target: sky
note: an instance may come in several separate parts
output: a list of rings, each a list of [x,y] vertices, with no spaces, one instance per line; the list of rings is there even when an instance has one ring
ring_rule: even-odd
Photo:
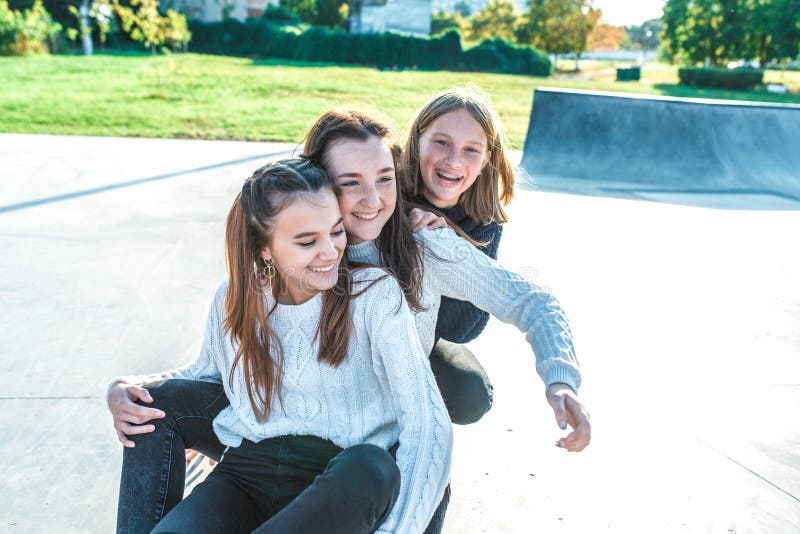
[[[603,20],[610,24],[619,26],[628,25],[639,25],[646,20],[660,17],[666,0],[593,0],[593,6],[602,10],[603,16]]]

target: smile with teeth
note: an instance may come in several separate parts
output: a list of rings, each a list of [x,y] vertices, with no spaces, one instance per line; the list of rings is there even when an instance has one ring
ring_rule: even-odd
[[[378,211],[366,213],[367,212],[362,212],[358,213],[354,212],[352,214],[353,216],[363,220],[371,220],[378,216],[378,215],[380,211],[379,209]]]
[[[334,268],[336,264],[335,263],[325,267],[308,267],[309,270],[313,272],[320,273],[324,273],[329,272]]]
[[[444,172],[440,170],[435,171],[439,178],[449,183],[457,183],[464,177]]]

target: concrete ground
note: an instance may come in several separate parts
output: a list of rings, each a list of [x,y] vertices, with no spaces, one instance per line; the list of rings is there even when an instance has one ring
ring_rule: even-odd
[[[737,211],[519,190],[499,253],[502,263],[555,292],[570,315],[584,374],[583,398],[593,416],[593,444],[581,454],[570,454],[552,446],[560,433],[547,406],[524,337],[512,327],[494,321],[472,346],[491,375],[495,391],[494,409],[477,425],[457,427],[451,501],[446,533],[676,533],[796,533],[800,528],[800,255],[796,247],[799,211]],[[0,458],[0,531],[17,533],[113,531],[121,453],[101,396],[112,376],[161,370],[191,358],[198,348],[208,303],[223,274],[223,218],[244,177],[261,162],[291,150],[292,146],[263,143],[0,135],[0,319],[5,326],[0,333]]]

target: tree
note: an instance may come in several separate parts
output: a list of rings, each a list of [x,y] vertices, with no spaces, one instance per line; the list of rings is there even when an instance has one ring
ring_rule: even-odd
[[[317,6],[315,0],[280,0],[280,6],[284,7],[297,14],[301,21],[311,24],[317,15]]]
[[[440,35],[452,29],[456,30],[460,32],[467,23],[461,15],[457,12],[452,14],[442,11],[432,14],[431,21],[431,36]]]
[[[633,25],[625,26],[625,30],[627,39],[630,44],[629,48],[639,50],[657,50],[660,44],[660,35],[664,29],[664,25],[661,19],[652,19],[646,21],[641,25]]]
[[[167,8],[162,16],[158,0],[81,0],[79,6],[69,5],[70,12],[79,20],[79,29],[71,28],[67,30],[67,36],[74,41],[80,34],[83,44],[84,52],[87,56],[92,54],[90,20],[94,22],[99,31],[99,40],[103,42],[114,26],[116,32],[114,14],[118,17],[123,30],[128,33],[131,39],[142,44],[156,54],[158,47],[167,52],[169,47],[174,50],[184,48],[191,38],[186,17],[174,10]]]
[[[477,41],[487,38],[500,38],[510,41],[514,41],[515,37],[514,32],[514,28],[519,18],[516,12],[514,3],[510,0],[489,0],[482,10],[469,20],[468,29],[468,37],[470,40]]]
[[[454,5],[455,12],[462,16],[462,17],[466,18],[470,17],[472,13],[470,5],[467,0],[460,0]]]
[[[121,5],[120,0],[111,0],[115,11],[121,20],[123,29],[128,33],[132,39],[151,49],[152,53],[156,53],[158,47],[168,46],[174,48],[181,47],[190,41],[191,37],[185,17],[171,9],[167,10],[166,15],[162,16],[158,10],[159,0],[129,0],[130,6]]]
[[[599,22],[592,30],[588,37],[588,50],[611,51],[619,50],[626,36],[624,28],[619,26],[613,26],[604,22]]]
[[[41,0],[36,0],[29,9],[20,10],[12,9],[6,0],[0,0],[0,55],[20,55],[32,53],[48,52],[48,41],[61,30],[61,25],[53,21]]]
[[[557,67],[558,54],[571,53],[579,54],[586,50],[588,35],[597,23],[601,14],[599,10],[593,8],[590,0],[528,0],[529,9],[521,20],[515,31],[519,43],[528,43],[547,52],[555,55]]]
[[[326,26],[332,28],[343,27],[344,23],[348,15],[348,4],[343,0],[316,0],[316,13],[311,20],[312,24],[322,26]]]
[[[773,61],[791,60],[797,57],[800,52],[800,0],[752,0],[749,12],[750,18],[746,32],[746,52],[748,58],[758,59],[763,66]]]
[[[676,56],[680,55],[685,63],[708,63],[719,66],[725,65],[728,61],[744,59],[757,59],[764,65],[772,61],[780,61],[797,56],[800,43],[800,0],[668,0],[663,11],[664,36],[669,52]]]

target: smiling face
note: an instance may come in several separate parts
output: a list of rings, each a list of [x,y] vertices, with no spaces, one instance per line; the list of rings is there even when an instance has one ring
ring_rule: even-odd
[[[346,244],[346,238],[336,197],[331,189],[324,189],[316,193],[302,193],[277,214],[269,246],[264,248],[261,254],[262,260],[272,260],[278,274],[281,278],[283,290],[277,300],[284,304],[301,304],[320,292],[334,287],[338,277],[338,269]]]
[[[394,211],[397,201],[397,187],[394,163],[391,151],[385,142],[377,137],[371,136],[365,141],[346,139],[335,142],[325,152],[326,170],[329,176],[341,190],[338,200],[349,242],[353,244],[376,239]]]
[[[491,156],[488,146],[486,135],[479,122],[466,109],[459,109],[441,115],[428,126],[419,138],[419,162],[423,185],[423,196],[437,208],[448,208],[456,205],[460,197],[476,180]]]

